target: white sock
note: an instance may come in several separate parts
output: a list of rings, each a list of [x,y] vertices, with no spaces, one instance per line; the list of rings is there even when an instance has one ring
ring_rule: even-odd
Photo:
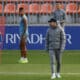
[[[24,60],[24,57],[21,57],[20,60]]]

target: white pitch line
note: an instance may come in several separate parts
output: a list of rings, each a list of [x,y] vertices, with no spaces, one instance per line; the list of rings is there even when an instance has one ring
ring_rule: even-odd
[[[60,74],[67,75],[80,75],[80,73],[62,73]]]
[[[0,72],[0,74],[5,75],[50,75],[50,73],[43,73],[31,72]],[[60,73],[63,75],[80,75],[80,73]]]

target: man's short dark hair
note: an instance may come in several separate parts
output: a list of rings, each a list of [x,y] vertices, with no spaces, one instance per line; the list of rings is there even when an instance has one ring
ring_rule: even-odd
[[[23,11],[25,9],[21,7],[19,8],[19,12]]]

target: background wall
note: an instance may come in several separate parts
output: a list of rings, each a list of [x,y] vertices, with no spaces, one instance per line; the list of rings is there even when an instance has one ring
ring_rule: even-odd
[[[48,26],[42,27],[44,26],[29,26],[29,36],[27,40],[28,44],[27,42],[27,48],[30,50],[41,50],[45,49],[45,40],[46,32],[48,28]],[[17,26],[7,26],[3,29],[5,29],[4,37],[3,36],[2,40],[0,39],[1,42],[0,43],[1,43],[4,38],[4,42],[2,45],[4,50],[5,49],[9,49],[10,50],[17,49],[15,50],[19,49],[19,42],[20,38],[19,33],[19,27]],[[80,48],[80,27],[78,26],[73,26],[75,27],[71,26],[67,26],[65,27],[66,37],[66,42],[67,40],[66,46],[66,50],[79,50]]]

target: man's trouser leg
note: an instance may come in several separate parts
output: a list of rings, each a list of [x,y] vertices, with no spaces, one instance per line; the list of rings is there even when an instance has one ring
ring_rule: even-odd
[[[61,63],[61,54],[63,53],[60,53],[60,50],[56,50],[55,53],[56,60],[57,64],[57,73],[60,73]]]
[[[53,50],[49,50],[50,61],[51,67],[51,72],[54,73],[55,73],[55,51]]]

